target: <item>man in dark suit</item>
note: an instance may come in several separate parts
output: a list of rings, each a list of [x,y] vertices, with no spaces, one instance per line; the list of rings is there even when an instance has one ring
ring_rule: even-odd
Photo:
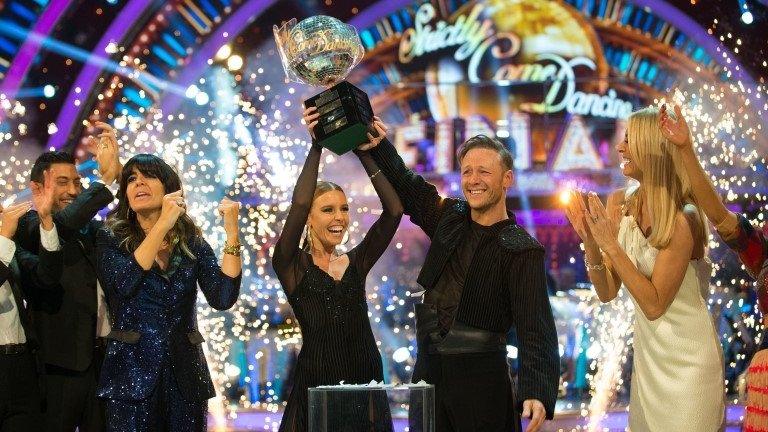
[[[54,218],[62,242],[63,272],[58,281],[60,289],[55,291],[32,291],[30,302],[35,328],[40,341],[40,355],[45,367],[46,389],[46,430],[50,432],[74,432],[77,428],[81,432],[101,431],[105,429],[103,404],[96,396],[96,387],[103,356],[103,338],[110,331],[106,302],[95,273],[95,235],[102,223],[93,219],[99,211],[113,201],[114,197],[106,186],[115,181],[121,170],[118,158],[117,145],[113,130],[107,124],[99,123],[103,131],[98,144],[93,143],[101,181],[94,181],[87,190],[83,190],[73,156],[62,152],[46,152],[36,160],[30,176],[33,188],[40,184],[44,172],[48,172],[54,184]],[[25,249],[35,250],[38,228],[38,213],[31,211],[20,221],[15,240]]]
[[[62,255],[55,226],[50,214],[52,199],[51,188],[47,187],[47,194],[39,187],[35,192],[35,203],[41,214],[40,245],[37,256],[21,249],[11,240],[17,229],[19,220],[30,208],[29,203],[18,204],[5,209],[0,206],[0,432],[25,431],[43,431],[41,382],[35,352],[38,345],[21,285],[33,287],[39,292],[55,290],[57,280],[61,274]]]

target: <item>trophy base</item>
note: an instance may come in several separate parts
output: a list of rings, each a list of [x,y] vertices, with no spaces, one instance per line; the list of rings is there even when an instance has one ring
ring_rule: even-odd
[[[343,81],[304,102],[305,107],[315,106],[319,115],[318,124],[314,129],[316,140],[322,146],[339,155],[343,154],[354,149],[368,141],[367,133],[370,132],[370,126],[373,121],[373,112],[367,94],[347,81]]]

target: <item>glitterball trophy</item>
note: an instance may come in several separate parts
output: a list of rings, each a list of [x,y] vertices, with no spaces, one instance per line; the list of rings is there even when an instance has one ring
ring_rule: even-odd
[[[291,81],[318,86],[332,86],[326,90],[304,101],[305,107],[315,106],[319,115],[318,124],[314,129],[315,137],[319,144],[339,155],[349,151],[368,141],[367,133],[373,120],[373,111],[366,93],[344,80],[349,73],[362,59],[364,51],[359,37],[355,28],[332,17],[319,15],[305,19],[298,23],[293,19],[285,23],[281,27],[273,26],[276,42],[287,78]]]

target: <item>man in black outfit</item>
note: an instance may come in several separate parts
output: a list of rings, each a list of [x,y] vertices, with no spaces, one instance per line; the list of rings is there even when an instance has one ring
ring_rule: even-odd
[[[104,352],[104,337],[109,333],[109,318],[103,292],[98,283],[95,270],[95,236],[102,223],[93,219],[97,213],[113,201],[114,197],[107,186],[115,181],[121,170],[114,131],[107,124],[98,123],[103,130],[98,145],[93,141],[101,181],[95,181],[84,191],[72,156],[63,152],[45,152],[37,159],[30,175],[33,184],[40,183],[44,171],[48,171],[53,179],[55,191],[54,219],[61,239],[64,259],[62,276],[58,280],[60,288],[53,296],[50,292],[34,292],[30,298],[32,316],[40,344],[40,353],[45,372],[47,409],[45,414],[46,432],[88,432],[105,430],[103,402],[96,397],[96,388]],[[15,241],[25,249],[35,250],[38,234],[38,215],[32,210],[20,222]]]
[[[29,203],[18,204],[5,209],[0,206],[0,432],[35,432],[44,430],[41,408],[43,404],[42,389],[36,354],[38,344],[27,308],[26,297],[21,285],[35,286],[38,291],[56,290],[56,280],[60,277],[63,259],[55,226],[50,214],[52,193],[45,194],[38,190],[34,199],[36,206],[41,212],[41,245],[37,256],[21,249],[11,240],[17,229],[19,220],[29,208]]]
[[[405,214],[429,236],[431,244],[418,280],[425,290],[424,303],[416,306],[418,354],[413,376],[414,383],[423,380],[436,387],[436,430],[466,432],[521,431],[520,414],[531,419],[527,432],[537,431],[545,419],[552,419],[559,382],[559,359],[556,329],[547,292],[543,247],[517,224],[514,215],[506,210],[506,190],[513,185],[512,156],[498,140],[481,135],[471,138],[463,144],[458,154],[464,200],[441,197],[435,187],[406,167],[392,144],[386,138],[379,144],[361,145],[361,150],[370,150],[381,171],[394,186],[405,208]],[[520,363],[517,391],[513,391],[506,356],[506,334],[514,325],[520,342]]]

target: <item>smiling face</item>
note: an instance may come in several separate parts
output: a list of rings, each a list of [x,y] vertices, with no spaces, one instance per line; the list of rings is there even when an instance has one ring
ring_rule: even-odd
[[[164,185],[159,179],[150,177],[142,173],[136,168],[133,169],[127,180],[126,195],[129,206],[134,212],[138,213],[162,209],[163,199],[166,193]]]
[[[53,188],[54,198],[54,202],[53,211],[60,211],[70,204],[82,191],[82,186],[80,177],[74,164],[64,163],[55,163],[50,166],[51,178],[54,184]]]
[[[616,145],[616,149],[621,158],[620,168],[625,176],[638,180],[638,181],[642,179],[642,172],[639,167],[637,161],[634,159],[630,149],[628,138],[630,134],[628,129],[622,141]]]
[[[319,242],[324,249],[331,249],[341,243],[349,225],[349,207],[346,196],[342,191],[336,190],[332,190],[319,195],[314,199],[307,224],[310,228],[313,242]]]
[[[512,170],[505,169],[501,157],[497,151],[487,148],[478,147],[470,150],[466,153],[461,161],[461,182],[464,195],[469,205],[473,210],[483,212],[497,205],[505,200],[507,188],[511,187],[513,180]]]

